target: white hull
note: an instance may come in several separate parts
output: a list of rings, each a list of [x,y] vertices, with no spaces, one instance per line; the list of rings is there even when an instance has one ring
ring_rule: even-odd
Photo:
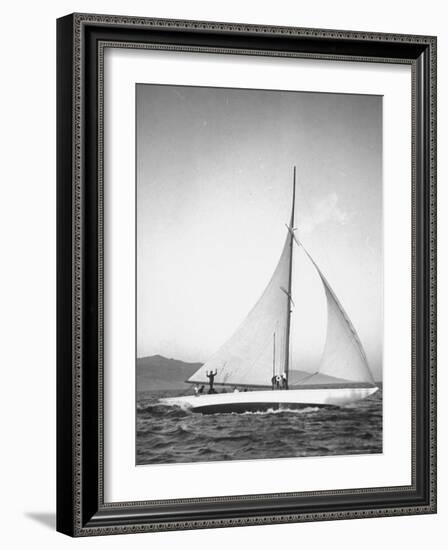
[[[295,409],[310,406],[342,406],[365,398],[375,393],[379,387],[359,388],[319,388],[284,390],[269,390],[210,394],[192,395],[160,399],[160,403],[190,409],[194,412],[209,413],[220,413],[275,410],[280,409]]]

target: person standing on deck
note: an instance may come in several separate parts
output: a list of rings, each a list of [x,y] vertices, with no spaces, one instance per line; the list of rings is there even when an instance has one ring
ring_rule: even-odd
[[[208,393],[211,394],[216,393],[216,392],[213,387],[214,381],[214,379],[217,374],[217,369],[214,370],[216,371],[206,371],[206,375],[209,380],[209,389]]]
[[[283,372],[281,376],[282,382],[282,389],[288,389],[288,383],[287,376],[285,372]]]

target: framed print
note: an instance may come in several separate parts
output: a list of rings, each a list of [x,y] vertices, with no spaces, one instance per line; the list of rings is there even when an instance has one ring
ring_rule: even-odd
[[[57,530],[79,536],[429,513],[436,512],[436,39],[432,37],[77,14],[58,19],[58,453]]]

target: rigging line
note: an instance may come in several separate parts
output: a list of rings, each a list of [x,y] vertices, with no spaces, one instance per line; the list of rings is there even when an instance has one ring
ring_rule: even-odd
[[[281,289],[286,295],[289,299],[289,300],[295,308],[295,304],[293,299],[291,295],[284,287],[280,287],[280,291]]]
[[[295,231],[298,229],[287,225],[286,223],[285,225],[292,238],[296,243],[299,246],[303,246],[298,239],[295,234]]]
[[[296,383],[300,383],[303,382],[303,381],[311,378],[320,373],[319,372],[318,369],[316,372],[312,373],[309,374],[300,379],[293,384],[294,386],[298,384]]]

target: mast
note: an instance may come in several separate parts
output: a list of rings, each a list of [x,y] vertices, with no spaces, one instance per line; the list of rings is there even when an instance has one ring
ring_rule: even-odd
[[[291,308],[292,288],[292,276],[293,254],[293,248],[294,240],[293,235],[294,227],[295,205],[296,174],[296,166],[294,166],[293,175],[293,190],[292,207],[290,224],[288,229],[290,233],[289,250],[289,265],[288,288],[287,296],[288,304],[287,311],[286,328],[285,351],[285,360],[284,371],[288,380],[289,368],[290,342],[291,316],[292,310]]]
[[[195,372],[189,377],[188,382],[204,384],[208,382],[207,371],[218,371],[214,382],[218,385],[230,384],[239,386],[270,387],[273,374],[287,373],[289,368],[289,333],[293,331],[290,322],[291,310],[294,304],[291,294],[293,241],[295,237],[293,231],[294,225],[295,192],[293,188],[293,197],[291,218],[286,220],[287,231],[285,235],[280,256],[270,279],[259,298],[240,325],[215,353]]]

